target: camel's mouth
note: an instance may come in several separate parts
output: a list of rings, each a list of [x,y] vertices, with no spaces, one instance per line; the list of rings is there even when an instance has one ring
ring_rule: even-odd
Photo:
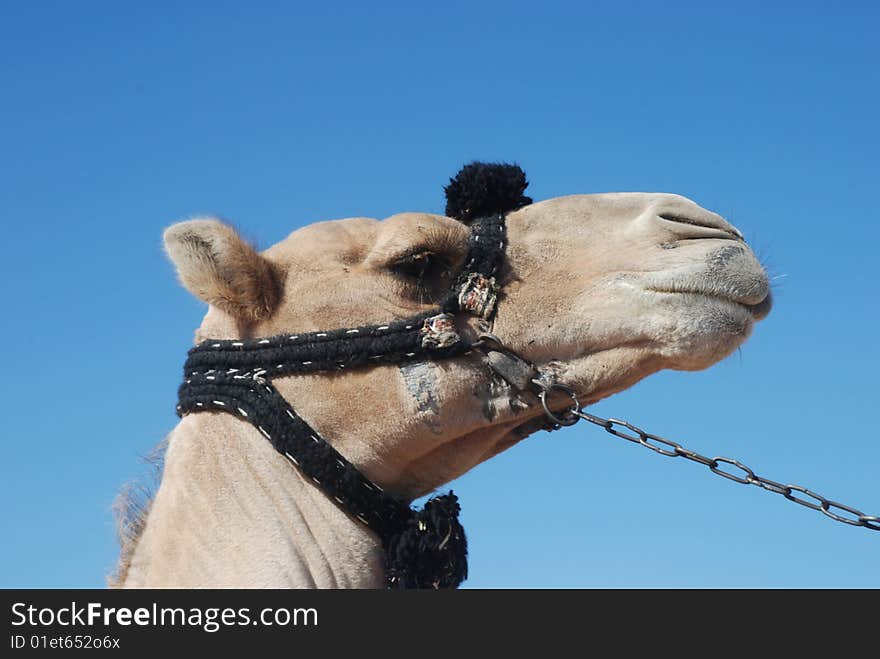
[[[755,320],[758,321],[766,318],[773,306],[772,294],[769,291],[762,301],[756,304],[744,305],[752,315]]]
[[[771,294],[768,290],[763,297],[752,295],[744,295],[740,296],[733,293],[725,293],[696,289],[689,290],[678,288],[651,287],[645,290],[655,293],[682,295],[723,301],[747,310],[753,319],[757,321],[766,318],[770,311],[773,303]]]

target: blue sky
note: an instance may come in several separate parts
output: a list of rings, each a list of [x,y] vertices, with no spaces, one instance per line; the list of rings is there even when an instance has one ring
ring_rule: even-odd
[[[180,365],[205,308],[179,287],[160,247],[161,232],[170,222],[198,213],[222,214],[264,247],[313,221],[356,215],[382,217],[404,210],[443,211],[442,184],[471,159],[514,160],[526,168],[536,200],[575,192],[666,191],[684,194],[736,223],[775,276],[776,308],[741,351],[706,372],[663,372],[593,408],[599,414],[623,417],[702,453],[735,457],[770,479],[800,484],[873,515],[880,514],[880,446],[876,429],[880,260],[876,252],[880,95],[877,3],[725,3],[669,2],[211,3],[1,2],[0,7],[0,215],[7,240],[0,272],[4,311],[2,400],[6,403],[0,483],[3,505],[0,586],[101,586],[117,555],[109,505],[120,485],[141,472],[138,460],[172,428]],[[880,533],[841,525],[774,495],[715,477],[699,465],[666,459],[586,426],[535,436],[455,482],[471,544],[471,587],[611,587],[880,586]]]

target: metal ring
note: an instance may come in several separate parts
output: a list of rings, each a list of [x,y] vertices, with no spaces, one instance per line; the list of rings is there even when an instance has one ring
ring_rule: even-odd
[[[866,515],[861,511],[846,505],[831,501],[826,500],[821,503],[821,512],[833,519],[840,522],[855,526],[865,526],[863,519]],[[836,508],[854,515],[855,519],[845,517],[836,513],[830,509]]]
[[[539,383],[540,388],[539,397],[542,404],[545,414],[552,422],[561,426],[572,426],[578,422],[579,418],[575,413],[580,410],[580,404],[574,392],[568,387],[564,385],[556,383],[549,384]],[[568,395],[572,400],[572,406],[566,409],[561,411],[562,416],[559,416],[550,410],[547,401],[547,394],[553,392],[554,390],[562,392]]]
[[[707,465],[713,473],[741,484],[751,484],[755,479],[755,475],[753,471],[745,465],[735,460],[725,457],[717,456],[712,459],[711,464]],[[719,463],[723,463],[735,466],[744,472],[745,477],[729,472],[723,470],[719,467]]]
[[[859,520],[865,528],[873,530],[880,531],[880,516],[860,516]]]
[[[795,485],[786,485],[786,492],[782,492],[783,496],[789,500],[814,510],[822,510],[822,506],[829,500],[801,486]],[[805,494],[809,497],[819,502],[819,505],[808,500],[794,496],[791,492],[799,492]]]

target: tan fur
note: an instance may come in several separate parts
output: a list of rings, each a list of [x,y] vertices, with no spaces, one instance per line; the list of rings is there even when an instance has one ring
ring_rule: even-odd
[[[242,320],[258,320],[266,318],[274,311],[280,299],[279,277],[271,263],[263,258],[230,227],[215,219],[198,219],[175,225],[165,231],[164,240],[167,253],[177,266],[179,278],[185,287],[202,300]]]
[[[115,498],[112,508],[120,551],[120,555],[113,573],[108,576],[108,586],[119,587],[123,582],[128,571],[132,555],[143,530],[160,480],[167,443],[167,438],[153,448],[144,460],[150,472],[144,477],[132,480],[125,484]]]
[[[491,326],[470,317],[459,319],[460,331],[469,337],[489,328],[509,345],[575,389],[584,404],[604,398],[663,368],[695,370],[708,367],[737,348],[769,309],[767,276],[736,230],[720,217],[677,195],[634,193],[561,197],[527,206],[509,215],[507,261],[502,276],[504,290]],[[307,481],[247,423],[219,412],[187,416],[170,435],[163,480],[119,583],[125,586],[228,586],[377,587],[383,583],[378,540]],[[196,339],[241,337],[243,317],[250,337],[382,323],[433,307],[443,287],[443,267],[420,287],[394,273],[393,264],[412,252],[437,254],[454,271],[467,250],[468,228],[446,217],[408,212],[380,221],[360,217],[301,228],[260,255],[245,251],[232,230],[213,220],[177,224],[166,232],[168,251],[186,287],[211,304]],[[274,384],[306,420],[370,478],[392,492],[408,499],[427,493],[509,447],[534,430],[543,412],[534,396],[514,392],[494,378],[477,353],[449,361],[280,378]],[[280,298],[263,290],[267,271],[276,274]]]

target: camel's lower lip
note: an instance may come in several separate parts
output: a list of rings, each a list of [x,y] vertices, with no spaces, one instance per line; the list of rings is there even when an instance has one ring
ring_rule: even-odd
[[[768,315],[772,307],[772,295],[768,292],[766,296],[758,303],[747,303],[730,296],[720,294],[716,292],[710,292],[699,290],[666,290],[659,288],[650,288],[649,291],[657,293],[670,294],[677,294],[695,296],[719,300],[733,304],[746,309],[752,316],[756,320],[761,320]]]
[[[771,293],[769,291],[764,299],[759,303],[750,305],[744,305],[750,312],[756,320],[760,320],[766,317],[769,313],[772,307],[773,302]]]

